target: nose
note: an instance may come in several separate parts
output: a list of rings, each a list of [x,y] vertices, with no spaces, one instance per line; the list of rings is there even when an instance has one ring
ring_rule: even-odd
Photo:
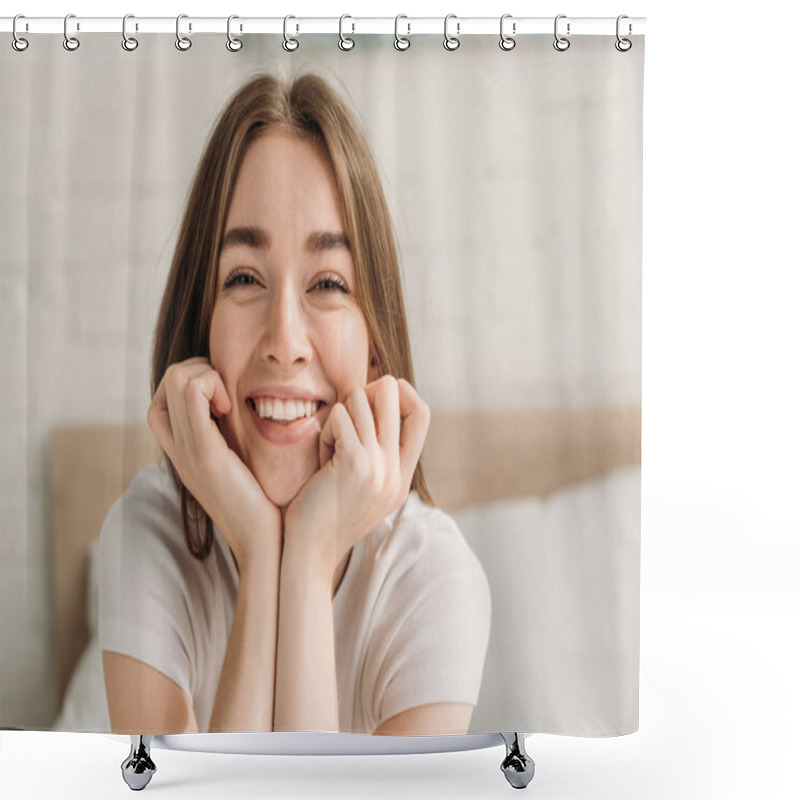
[[[307,363],[310,359],[312,347],[308,336],[307,322],[298,291],[288,279],[276,284],[273,296],[269,302],[260,343],[260,354],[263,359],[279,364],[284,367],[290,367],[297,363]]]

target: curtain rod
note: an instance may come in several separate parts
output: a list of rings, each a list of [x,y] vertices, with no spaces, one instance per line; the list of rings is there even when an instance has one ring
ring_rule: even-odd
[[[348,34],[394,34],[396,23],[401,36],[444,33],[445,17],[363,17],[346,15],[340,23],[340,17],[320,17],[290,16],[287,23],[290,34]],[[617,17],[593,18],[559,15],[558,27],[560,35],[617,35]],[[461,17],[450,15],[448,29],[453,36],[500,33],[500,17]],[[69,34],[96,33],[122,33],[123,17],[83,17],[71,15],[68,21]],[[505,14],[504,31],[511,36],[554,33],[555,17],[516,17]],[[284,34],[285,17],[236,17],[231,30],[237,34]],[[228,17],[197,17],[183,14],[179,25],[183,34],[211,33],[226,34],[228,30]],[[18,34],[65,33],[65,17],[36,17],[19,16],[16,29]],[[175,33],[177,20],[173,17],[140,17],[130,16],[126,24],[127,33]],[[620,34],[626,36],[644,34],[646,17],[625,17],[621,20]],[[0,31],[12,33],[14,18],[3,16],[0,20]]]

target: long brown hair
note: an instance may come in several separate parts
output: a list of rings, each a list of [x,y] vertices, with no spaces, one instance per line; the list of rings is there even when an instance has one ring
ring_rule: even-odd
[[[287,83],[269,75],[255,77],[242,86],[227,104],[210,135],[191,188],[156,327],[151,374],[151,393],[153,397],[169,365],[194,357],[209,357],[209,334],[216,289],[219,251],[235,183],[246,149],[253,140],[276,128],[312,138],[324,144],[331,161],[338,188],[355,270],[355,289],[366,321],[378,375],[390,374],[414,384],[412,361],[393,226],[372,155],[362,133],[346,105],[323,78],[307,73]],[[213,533],[212,520],[184,485],[170,460],[169,469],[181,497],[181,514],[186,543],[195,558],[204,559],[212,549]],[[434,505],[419,462],[410,485],[428,505]]]

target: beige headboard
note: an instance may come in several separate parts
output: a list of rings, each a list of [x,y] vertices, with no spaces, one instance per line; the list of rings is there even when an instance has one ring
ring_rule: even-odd
[[[612,409],[503,412],[499,415],[481,414],[433,414],[422,460],[429,488],[437,505],[450,513],[466,505],[529,495],[544,496],[569,484],[589,479],[615,468],[641,464],[641,411],[636,409]],[[159,458],[159,449],[148,427],[95,426],[58,428],[53,433],[51,470],[56,636],[60,699],[64,694],[70,675],[89,638],[85,616],[89,542],[98,536],[105,516],[113,503],[123,493],[136,472]]]

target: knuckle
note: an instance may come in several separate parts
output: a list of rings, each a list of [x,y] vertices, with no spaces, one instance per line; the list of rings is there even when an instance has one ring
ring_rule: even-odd
[[[202,393],[200,381],[196,378],[199,376],[193,376],[187,378],[184,385],[184,394],[189,395],[196,396]]]
[[[398,379],[392,375],[388,374],[383,376],[379,380],[379,382],[383,388],[392,390],[397,391],[399,386]]]
[[[163,380],[166,386],[173,388],[179,388],[186,380],[181,367],[180,363],[174,363],[169,366],[165,372]]]

